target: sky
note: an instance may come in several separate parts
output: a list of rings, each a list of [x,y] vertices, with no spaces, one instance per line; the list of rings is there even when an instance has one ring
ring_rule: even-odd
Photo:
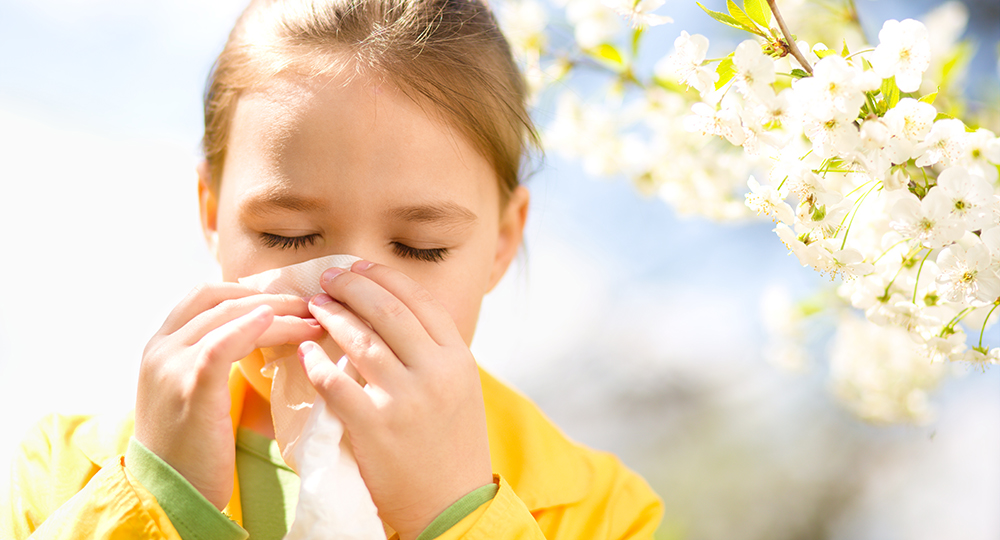
[[[681,516],[670,522],[700,538],[735,538],[731,531],[744,530],[743,538],[783,536],[737,511],[767,492],[775,500],[757,513],[780,519],[792,506],[829,524],[831,538],[923,538],[961,526],[966,538],[997,538],[1000,520],[993,511],[1000,502],[1000,383],[997,370],[954,379],[935,396],[941,412],[933,425],[884,429],[862,425],[837,406],[826,387],[822,366],[801,375],[784,373],[763,361],[759,300],[766,286],[779,283],[796,293],[811,290],[820,278],[801,268],[774,237],[769,223],[718,224],[695,218],[677,218],[659,199],[642,197],[624,182],[587,178],[577,164],[549,155],[544,168],[529,181],[532,203],[524,256],[486,300],[473,349],[481,363],[528,394],[573,438],[616,453],[647,477]],[[0,356],[1,460],[7,463],[19,436],[47,412],[119,414],[132,406],[141,350],[173,306],[197,283],[220,279],[198,229],[195,191],[204,79],[243,1],[6,0],[0,7],[0,101],[0,228],[5,236],[0,263]],[[669,44],[681,29],[707,31],[696,7],[674,0],[663,9],[677,20],[656,41]],[[693,517],[709,511],[714,500],[728,505],[730,529],[692,529]],[[836,517],[823,514],[832,485],[850,495]],[[857,478],[850,490],[837,481],[838,474]],[[666,492],[667,484],[684,487],[685,498]],[[892,463],[879,463],[876,453],[894,457]],[[721,461],[734,467],[717,474]]]

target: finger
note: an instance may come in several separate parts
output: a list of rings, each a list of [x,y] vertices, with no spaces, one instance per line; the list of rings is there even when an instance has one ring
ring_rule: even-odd
[[[332,273],[329,269],[321,278],[321,285],[330,296],[347,306],[362,319],[368,323],[404,363],[410,364],[420,358],[422,354],[437,346],[424,327],[407,305],[380,285],[364,276],[350,272],[342,272],[330,279],[325,279]]]
[[[211,385],[228,379],[231,364],[249,355],[256,347],[256,341],[269,328],[275,316],[271,306],[263,305],[254,309],[249,313],[226,323],[205,335],[198,343],[201,347],[199,359],[203,364],[195,367],[197,372],[205,374],[205,383]]]
[[[224,301],[251,296],[259,293],[243,285],[225,282],[226,283],[205,283],[198,285],[171,311],[161,327],[159,333],[164,334],[171,334],[186,324],[196,316],[218,305]]]
[[[203,338],[207,333],[224,324],[248,313],[262,305],[268,305],[278,316],[294,316],[302,318],[311,318],[307,301],[299,297],[291,295],[258,294],[251,296],[227,300],[197,315],[174,334],[185,343],[192,344]]]
[[[310,309],[313,315],[326,331],[330,337],[341,349],[365,380],[378,384],[384,382],[404,365],[379,334],[343,305],[324,294],[315,296],[310,303]]]
[[[443,346],[460,342],[464,343],[450,314],[424,287],[408,276],[387,266],[364,261],[358,261],[352,265],[351,271],[367,278],[380,286],[393,296],[405,304],[411,313],[419,320],[426,331],[435,342]]]
[[[375,410],[370,397],[358,383],[335,364],[317,344],[307,341],[299,346],[298,353],[307,376],[311,383],[327,404],[344,422],[347,428],[356,425],[369,425],[368,419]]]
[[[275,316],[271,324],[255,343],[257,348],[274,347],[287,344],[297,344],[307,341],[313,341],[321,339],[325,332],[321,325],[313,318],[304,319],[296,316]]]

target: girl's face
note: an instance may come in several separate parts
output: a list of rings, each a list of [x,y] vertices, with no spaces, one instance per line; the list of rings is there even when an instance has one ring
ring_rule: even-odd
[[[457,132],[435,116],[435,106],[416,104],[393,85],[358,76],[350,83],[336,77],[317,80],[284,79],[240,98],[229,133],[227,155],[218,195],[208,189],[207,167],[201,169],[200,195],[203,227],[220,263],[225,281],[331,254],[350,254],[397,269],[421,284],[449,311],[466,343],[471,343],[482,298],[499,280],[519,248],[527,207],[527,190],[519,188],[501,209],[496,176],[489,163]]]

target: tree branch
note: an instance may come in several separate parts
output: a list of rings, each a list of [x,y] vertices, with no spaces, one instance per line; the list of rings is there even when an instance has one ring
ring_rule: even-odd
[[[776,0],[766,0],[769,6],[789,47],[789,51],[802,67],[807,72],[811,75],[813,72],[812,68],[797,46],[790,31],[776,6]]]

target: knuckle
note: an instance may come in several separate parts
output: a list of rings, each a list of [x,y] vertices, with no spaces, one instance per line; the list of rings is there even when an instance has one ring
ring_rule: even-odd
[[[192,302],[197,300],[211,293],[212,289],[212,284],[206,282],[205,281],[194,286],[185,299],[185,302]]]
[[[236,299],[227,299],[220,302],[213,308],[224,314],[227,314],[227,320],[234,317],[228,315],[245,310],[246,299],[238,298]]]
[[[352,337],[351,342],[352,348],[355,352],[363,357],[372,357],[377,353],[380,347],[379,341],[373,334],[358,331]]]
[[[356,286],[356,283],[360,276],[357,275],[350,272],[344,272],[339,274],[332,280],[327,283],[328,290],[344,290],[352,288]]]
[[[377,303],[373,306],[374,314],[378,319],[387,321],[397,319],[404,315],[406,309],[404,305],[393,297],[392,299],[381,301]]]
[[[209,339],[204,342],[195,367],[196,372],[206,369],[210,365],[216,362],[224,360],[226,349],[226,345],[224,341],[219,339]]]
[[[158,356],[158,352],[161,350],[160,340],[155,336],[148,341],[143,350],[142,355],[143,362],[145,363]]]
[[[313,384],[327,392],[335,392],[338,386],[343,383],[345,377],[344,377],[334,369],[329,369],[328,365],[326,369],[315,370],[313,377]]]
[[[417,303],[423,305],[436,303],[436,300],[432,294],[426,289],[420,286],[415,286],[411,294],[411,298]]]

